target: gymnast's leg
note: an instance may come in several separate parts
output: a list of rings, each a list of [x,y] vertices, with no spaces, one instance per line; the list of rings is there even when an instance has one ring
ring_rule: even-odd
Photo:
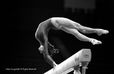
[[[64,27],[61,28],[61,29],[66,32],[70,34],[72,34],[81,41],[91,42],[93,45],[97,44],[101,44],[102,42],[93,38],[90,38],[84,35],[79,32],[78,31],[78,30],[70,28]]]
[[[78,25],[79,28],[78,29],[80,32],[88,34],[93,33],[95,33],[100,36],[100,35],[109,33],[109,31],[107,30],[102,29],[98,28],[93,28],[87,27],[80,25]]]

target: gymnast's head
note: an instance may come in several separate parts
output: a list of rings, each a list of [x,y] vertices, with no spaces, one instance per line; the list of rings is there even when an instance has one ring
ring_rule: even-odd
[[[45,52],[44,51],[44,47],[45,46],[41,45],[40,46],[38,49],[40,52],[41,53]]]

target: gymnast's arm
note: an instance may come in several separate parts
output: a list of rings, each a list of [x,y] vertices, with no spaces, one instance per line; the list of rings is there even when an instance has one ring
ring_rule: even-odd
[[[57,65],[51,57],[48,52],[49,51],[47,51],[43,53],[45,61],[49,63],[52,67],[55,67]]]
[[[43,25],[41,23],[38,27],[37,31],[36,29],[35,37],[38,41],[40,44],[40,46],[38,50],[41,51],[39,52],[43,54],[44,58],[46,61],[47,62],[52,66],[55,67],[56,65],[56,64],[49,54],[48,51],[50,50],[47,48],[52,46],[49,46],[48,42],[49,44],[47,36],[45,33],[44,29],[47,29],[41,26]],[[46,23],[45,22],[45,24],[46,24]],[[47,23],[47,25],[48,25],[48,24]],[[41,28],[42,28],[42,29],[41,30]]]
[[[56,64],[52,58],[51,57],[49,53],[48,53],[50,48],[52,47],[48,44],[48,43],[46,39],[44,39],[44,36],[42,34],[39,36],[36,37],[40,37],[36,39],[39,40],[40,46],[38,50],[41,52],[39,53],[42,53],[46,62],[47,62],[53,67],[57,66],[56,65]],[[52,48],[51,50],[53,50]],[[44,43],[43,44],[43,42],[44,42]]]

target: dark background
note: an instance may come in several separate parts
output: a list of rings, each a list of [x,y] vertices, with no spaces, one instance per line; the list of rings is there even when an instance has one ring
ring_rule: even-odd
[[[49,35],[50,40],[53,44],[53,41],[64,44],[63,48],[67,49],[66,55],[66,56],[61,54],[61,52],[59,55],[55,55],[54,60],[58,63],[62,62],[64,60],[76,52],[83,48],[90,48],[92,52],[92,59],[89,65],[88,64],[89,69],[87,70],[87,74],[102,74],[100,73],[107,74],[111,74],[112,72],[112,68],[114,65],[112,62],[113,57],[113,53],[111,53],[113,49],[112,47],[113,43],[110,42],[112,42],[112,38],[113,30],[112,32],[113,26],[113,7],[112,8],[113,4],[110,0],[96,0],[95,5],[95,9],[91,10],[89,10],[85,13],[84,9],[82,7],[81,9],[75,8],[75,10],[73,13],[70,7],[65,9],[64,4],[65,4],[63,0],[37,0],[25,1],[21,0],[17,1],[18,0],[14,1],[8,1],[4,4],[5,14],[5,20],[4,24],[5,28],[3,31],[5,37],[4,42],[5,46],[2,46],[5,48],[2,48],[4,52],[2,56],[3,56],[3,62],[2,67],[5,72],[14,73],[28,73],[41,74],[47,71],[52,68],[51,66],[44,61],[43,56],[43,55],[39,53],[38,49],[39,45],[38,41],[35,39],[34,35],[39,23],[49,18],[58,16],[59,17],[65,17],[80,23],[81,24],[85,26],[97,28],[101,28],[109,30],[111,32],[107,35],[103,35],[99,37],[95,34],[88,35],[86,36],[97,38],[97,39],[102,41],[103,43],[102,45],[98,45],[94,46],[90,43],[86,42],[82,42],[78,40],[73,36],[62,31],[51,31]],[[4,70],[7,68],[37,68],[37,70],[33,71],[22,71],[24,70],[18,71],[10,71]],[[55,45],[60,48],[57,44]],[[51,41],[51,37],[53,38]],[[67,53],[68,51],[69,53],[68,55]]]

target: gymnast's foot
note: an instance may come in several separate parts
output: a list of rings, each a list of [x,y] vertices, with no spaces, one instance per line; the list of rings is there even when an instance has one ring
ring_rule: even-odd
[[[97,29],[97,35],[100,36],[103,34],[108,34],[110,32],[107,30],[101,29]]]
[[[102,44],[102,42],[96,39],[92,38],[91,37],[90,41],[93,45],[100,44]]]

